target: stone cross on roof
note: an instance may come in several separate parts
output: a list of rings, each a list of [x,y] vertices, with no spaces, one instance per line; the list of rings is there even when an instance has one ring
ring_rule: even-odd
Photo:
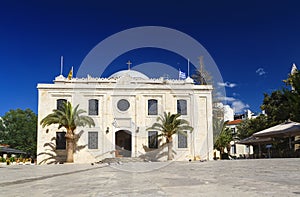
[[[128,66],[128,70],[130,70],[130,67],[132,63],[131,64],[130,60],[126,63]]]

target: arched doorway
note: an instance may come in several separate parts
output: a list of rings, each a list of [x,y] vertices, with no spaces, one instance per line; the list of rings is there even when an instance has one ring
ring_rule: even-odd
[[[130,131],[126,130],[120,130],[115,133],[115,143],[116,153],[116,157],[131,157],[132,145],[132,136]]]

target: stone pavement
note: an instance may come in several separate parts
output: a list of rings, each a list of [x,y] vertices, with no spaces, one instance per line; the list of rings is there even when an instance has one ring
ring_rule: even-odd
[[[0,166],[0,196],[53,196],[57,197],[64,196],[96,196],[194,196],[279,196],[283,197],[288,196],[300,196],[300,158],[295,159],[272,159],[250,160],[238,160],[199,162],[158,162],[148,163],[144,162],[117,164],[106,165],[102,164],[90,165],[92,164],[71,164],[32,166],[28,165]]]

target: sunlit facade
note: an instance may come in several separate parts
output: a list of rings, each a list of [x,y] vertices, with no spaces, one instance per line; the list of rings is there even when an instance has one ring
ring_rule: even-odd
[[[84,109],[90,117],[94,119],[96,126],[91,128],[87,127],[76,129],[76,133],[81,135],[77,143],[77,147],[74,156],[74,163],[83,163],[100,161],[105,158],[118,157],[138,157],[145,158],[149,160],[167,160],[163,153],[168,149],[162,146],[165,140],[156,137],[160,132],[153,130],[148,130],[157,119],[157,117],[165,112],[180,113],[182,118],[188,120],[194,129],[191,134],[188,130],[185,135],[174,135],[173,142],[174,160],[187,160],[196,158],[203,160],[213,160],[212,100],[212,86],[208,85],[195,85],[192,79],[188,77],[186,80],[173,80],[161,78],[155,79],[150,79],[142,73],[132,70],[125,70],[118,72],[107,78],[95,78],[88,76],[85,78],[74,78],[70,79],[66,78],[61,75],[56,77],[53,84],[38,84],[37,88],[39,93],[38,104],[38,118],[39,122],[54,109],[60,108],[63,102],[70,101],[74,106],[78,104],[80,109]],[[66,131],[62,128],[58,130],[57,125],[53,125],[43,128],[38,124],[38,163],[55,163],[64,160],[66,153],[66,145],[64,135]]]

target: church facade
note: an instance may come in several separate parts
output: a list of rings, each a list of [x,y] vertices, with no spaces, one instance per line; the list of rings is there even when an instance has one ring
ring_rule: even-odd
[[[74,155],[74,163],[87,163],[99,161],[105,158],[118,157],[138,157],[153,161],[160,160],[166,160],[167,147],[163,146],[165,139],[158,138],[159,132],[147,129],[158,120],[156,119],[165,112],[180,113],[180,118],[186,119],[194,129],[193,132],[186,131],[186,135],[179,134],[173,135],[173,150],[174,160],[187,160],[192,159],[213,160],[212,96],[212,85],[195,85],[193,79],[177,80],[160,78],[151,79],[142,73],[132,70],[126,70],[118,72],[107,78],[94,78],[90,76],[83,78],[66,78],[61,75],[55,78],[54,83],[50,84],[38,84],[38,123],[51,112],[61,106],[63,102],[69,101],[75,106],[79,103],[79,108],[85,110],[89,116],[93,118],[96,124],[93,128],[86,127],[78,128],[74,131],[81,137],[77,139],[77,146]],[[58,162],[65,159],[66,151],[65,132],[64,128],[58,129],[56,124],[43,128],[38,124],[37,160],[39,164]]]

